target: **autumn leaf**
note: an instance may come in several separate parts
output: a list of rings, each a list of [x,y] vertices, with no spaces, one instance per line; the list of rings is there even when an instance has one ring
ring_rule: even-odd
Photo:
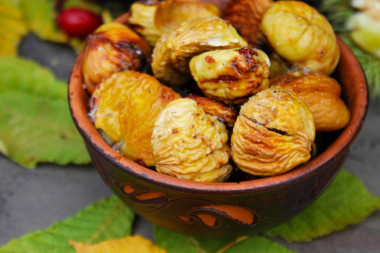
[[[76,242],[68,241],[75,249],[77,253],[105,253],[103,252],[112,253],[132,252],[141,253],[166,253],[166,251],[160,248],[155,245],[149,240],[137,235],[133,236],[128,236],[121,239],[112,239],[101,242],[97,244],[91,244]]]
[[[84,145],[83,141],[75,127],[70,115],[67,98],[67,85],[54,77],[52,73],[36,64],[31,61],[10,57],[12,58],[0,58],[0,84],[0,140],[5,147],[8,156],[13,160],[23,166],[29,168],[34,168],[38,162],[47,162],[56,163],[61,165],[70,163],[79,164],[88,164],[90,160]]]
[[[0,140],[0,153],[7,155],[7,149],[4,143]]]
[[[66,35],[59,29],[55,20],[57,14],[54,7],[56,1],[46,0],[32,0],[34,1],[26,0],[19,0],[18,8],[22,11],[23,15],[24,22],[27,26],[29,30],[36,34],[39,37],[46,40],[63,43],[68,41],[68,36]]]
[[[329,234],[334,231],[342,230],[349,225],[358,223],[362,221],[376,210],[380,209],[380,198],[370,194],[362,182],[356,177],[345,170],[341,170],[334,181],[318,199],[310,206],[298,215],[289,221],[271,230],[265,232],[264,235],[270,237],[279,236],[289,242],[305,242],[310,241],[315,238]]]
[[[132,225],[134,218],[133,212],[115,196],[112,197],[102,200],[82,210],[75,216],[54,224],[49,228],[44,230],[33,232],[25,235],[17,239],[12,240],[6,245],[0,248],[0,253],[18,253],[22,252],[33,253],[70,253],[75,251],[69,243],[69,241],[83,242],[88,243],[98,243],[107,240],[117,238],[123,238],[131,233]]]
[[[58,26],[56,20],[58,14],[55,8],[55,1],[49,0],[15,0],[13,5],[15,9],[23,17],[19,19],[23,22],[21,22],[26,28],[25,32],[22,35],[26,34],[26,30],[30,31],[37,35],[41,39],[59,43],[69,43],[78,53],[84,45],[84,40],[79,38],[71,38],[62,31]],[[95,3],[84,0],[67,0],[64,4],[63,8],[77,7],[86,9],[98,13],[102,12],[101,6]],[[0,0],[1,1],[10,1],[8,0]],[[0,47],[2,44],[0,39],[0,41]],[[1,13],[1,7],[0,9],[0,15]],[[1,17],[0,19],[0,25],[1,23]],[[1,36],[2,31],[0,31]]]
[[[0,27],[1,25],[0,34],[0,56],[13,56],[17,55],[17,51],[18,45],[23,36],[27,33],[27,29],[23,21],[22,13],[12,1],[8,0],[0,0]]]

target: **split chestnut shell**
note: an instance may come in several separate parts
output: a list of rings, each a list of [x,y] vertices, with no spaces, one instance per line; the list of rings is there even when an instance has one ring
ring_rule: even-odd
[[[315,129],[313,117],[307,106],[293,93],[283,88],[273,87],[258,93],[242,106],[241,110],[233,129],[233,133],[231,138],[232,156],[235,163],[242,170],[253,175],[262,176],[270,176],[284,173],[309,160],[311,156],[310,151],[315,138]]]

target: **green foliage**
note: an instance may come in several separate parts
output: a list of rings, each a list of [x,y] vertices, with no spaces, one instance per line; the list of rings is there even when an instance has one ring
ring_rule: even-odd
[[[16,58],[0,58],[0,84],[0,140],[5,147],[8,156],[16,162],[26,167],[31,168],[35,167],[38,162],[50,162],[60,164],[66,164],[70,163],[81,164],[88,164],[90,160],[84,146],[83,141],[75,128],[70,115],[67,99],[67,85],[59,80],[56,80],[52,73],[32,62]]]
[[[362,221],[376,210],[380,209],[380,198],[372,195],[368,191],[361,181],[353,175],[343,170],[339,172],[336,178],[328,188],[313,204],[291,220],[271,230],[265,232],[264,235],[270,237],[279,236],[289,242],[305,242],[310,241],[315,238],[329,234],[334,231],[342,230],[351,224],[355,224]]]
[[[0,248],[0,253],[41,253],[45,252],[54,253],[66,253],[75,252],[71,245],[67,241],[72,241],[90,243],[97,243],[105,240],[124,237],[130,234],[134,215],[130,209],[125,205],[115,196],[106,199],[102,200],[88,207],[81,211],[75,216],[54,224],[48,229],[27,234],[20,238],[12,240],[6,245]]]
[[[333,27],[335,32],[340,32],[347,31],[346,23],[353,13],[353,11],[350,4],[350,0],[322,0],[324,1],[320,1],[320,4],[318,8],[318,11],[325,15]]]

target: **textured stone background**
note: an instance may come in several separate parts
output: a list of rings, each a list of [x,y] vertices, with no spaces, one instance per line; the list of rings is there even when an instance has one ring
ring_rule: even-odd
[[[4,245],[13,238],[17,238],[26,233],[39,229],[45,229],[53,223],[74,215],[81,209],[95,202],[101,198],[111,195],[111,193],[95,170],[90,166],[58,166],[50,164],[39,165],[36,170],[25,170],[0,154],[0,245]],[[370,107],[365,124],[359,136],[351,147],[349,156],[343,167],[361,178],[372,194],[380,196],[380,137],[379,133],[380,119],[380,101],[371,101]],[[300,252],[333,252],[337,253],[372,252],[380,252],[380,211],[377,211],[365,221],[357,225],[353,225],[342,231],[320,238],[308,243],[296,243],[288,244],[281,240],[277,240],[290,248]],[[52,69],[58,78],[67,81],[70,73],[71,67],[75,59],[75,54],[69,47],[41,41],[32,34],[25,38],[20,46],[20,54],[24,57],[33,59],[42,65]],[[138,217],[135,227],[135,232],[152,239],[152,224]]]

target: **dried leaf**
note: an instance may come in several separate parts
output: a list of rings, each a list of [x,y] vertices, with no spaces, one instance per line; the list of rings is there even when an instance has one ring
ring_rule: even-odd
[[[12,240],[6,245],[0,248],[0,253],[18,253],[22,252],[33,253],[66,253],[75,252],[67,241],[80,241],[88,243],[96,243],[110,239],[124,237],[130,234],[134,215],[130,209],[115,196],[102,200],[88,207],[81,211],[76,215],[63,221],[53,224],[50,228],[40,231],[33,232],[25,235],[20,238]]]
[[[16,162],[28,168],[34,168],[38,162],[48,162],[60,164],[66,164],[70,163],[81,164],[88,164],[90,160],[82,140],[79,134],[75,128],[70,115],[67,99],[67,85],[57,79],[47,70],[30,61],[12,57],[10,58],[0,58],[0,84],[0,139],[5,146],[9,157]]]
[[[167,251],[160,248],[155,245],[150,241],[140,236],[136,235],[137,236],[128,236],[121,239],[113,239],[107,240],[97,244],[91,244],[81,243],[69,241],[69,242],[75,249],[77,253],[105,253],[103,252],[112,253],[132,252],[145,253],[164,253]]]

